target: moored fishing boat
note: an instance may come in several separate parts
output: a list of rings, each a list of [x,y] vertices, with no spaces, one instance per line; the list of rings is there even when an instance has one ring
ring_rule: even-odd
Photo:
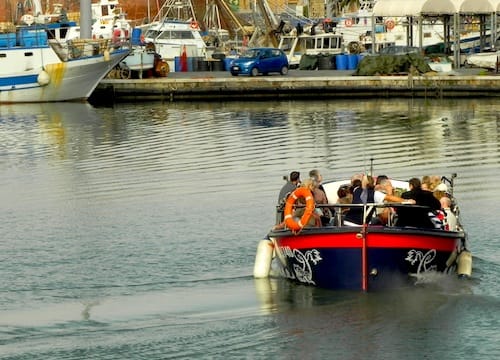
[[[205,61],[207,57],[207,46],[200,33],[201,29],[197,20],[191,0],[166,0],[163,4],[158,13],[151,23],[140,27],[143,32],[145,42],[154,44],[156,51],[168,64],[171,71],[176,71],[176,59],[180,63],[182,57],[186,57],[190,59],[201,59]]]
[[[18,26],[10,25],[8,32],[2,34],[5,41],[0,44],[0,103],[45,102],[76,100],[86,100],[106,74],[126,56],[130,50],[112,47],[107,39],[76,39],[66,42],[60,42],[56,39],[49,39],[48,34],[54,33],[54,25],[50,33],[44,25]]]
[[[298,187],[288,198],[287,202],[277,207],[277,224],[259,244],[254,269],[254,276],[258,278],[269,276],[273,257],[280,273],[285,277],[303,284],[332,289],[346,289],[366,291],[398,287],[414,282],[434,273],[456,274],[468,278],[471,274],[471,254],[467,249],[466,234],[458,220],[457,225],[452,230],[441,224],[432,227],[424,226],[415,226],[410,222],[403,223],[403,213],[406,220],[428,215],[430,211],[425,206],[408,203],[337,204],[337,190],[342,186],[350,184],[350,180],[324,183],[323,186],[328,197],[329,205],[316,205],[310,191],[303,187]],[[327,207],[335,211],[335,216],[326,226],[304,226],[316,210],[322,207]],[[363,215],[360,225],[347,222],[344,218],[342,209],[357,208]],[[372,214],[389,207],[394,215],[383,225],[372,223]],[[458,219],[458,205],[453,197],[453,181],[443,177],[443,181],[447,181],[447,192],[454,202],[452,210]],[[394,187],[403,190],[409,189],[408,182],[391,180]],[[298,208],[302,208],[303,215],[298,219],[294,212]],[[299,205],[299,198],[305,205]]]

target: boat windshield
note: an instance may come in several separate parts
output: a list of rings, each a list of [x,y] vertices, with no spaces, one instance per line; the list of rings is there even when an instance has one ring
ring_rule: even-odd
[[[195,39],[195,38],[192,31],[187,30],[187,31],[183,30],[169,31],[157,31],[151,30],[147,33],[147,37],[149,37],[159,39]]]
[[[163,31],[158,38],[161,39],[194,39],[194,36],[192,31]]]

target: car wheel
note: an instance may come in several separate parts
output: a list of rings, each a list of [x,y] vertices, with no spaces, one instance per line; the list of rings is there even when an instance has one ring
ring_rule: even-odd
[[[253,68],[252,69],[250,73],[250,76],[257,76],[259,74],[259,70],[255,67]]]
[[[237,76],[239,74],[235,72],[231,72],[232,77],[233,76]]]
[[[282,74],[280,75],[287,75],[288,73],[288,68],[287,66],[283,66],[281,69],[280,73]]]

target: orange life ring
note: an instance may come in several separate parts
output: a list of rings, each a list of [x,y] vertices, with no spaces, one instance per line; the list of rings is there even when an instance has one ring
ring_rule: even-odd
[[[385,24],[387,29],[390,30],[394,29],[395,25],[395,23],[393,19],[389,19],[387,20],[386,20]]]
[[[344,21],[346,27],[350,27],[354,24],[353,23],[352,19],[345,19],[345,23]]]
[[[199,27],[198,22],[196,21],[191,21],[190,26],[192,29],[198,29]]]
[[[310,190],[305,187],[299,187],[290,194],[286,202],[284,212],[284,218],[286,226],[290,229],[294,231],[298,231],[302,229],[308,222],[315,208],[315,202],[312,194]],[[304,213],[299,221],[296,221],[293,216],[293,207],[298,198],[303,197],[306,201],[306,205]]]

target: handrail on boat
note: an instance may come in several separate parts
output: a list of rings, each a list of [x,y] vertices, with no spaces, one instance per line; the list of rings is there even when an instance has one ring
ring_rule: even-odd
[[[350,204],[316,204],[315,208],[326,208],[334,210],[334,226],[343,226],[344,222],[342,209],[357,208],[363,208],[363,224],[358,224],[354,226],[361,226],[369,225],[374,211],[379,208],[404,208],[426,210],[431,211],[431,207],[409,203],[404,203],[387,202],[383,203]],[[284,208],[284,204],[279,204],[277,207],[277,224],[281,223]],[[389,217],[388,222],[385,226],[390,227],[396,226],[394,217]],[[306,206],[301,204],[296,204],[296,208],[303,208]]]

